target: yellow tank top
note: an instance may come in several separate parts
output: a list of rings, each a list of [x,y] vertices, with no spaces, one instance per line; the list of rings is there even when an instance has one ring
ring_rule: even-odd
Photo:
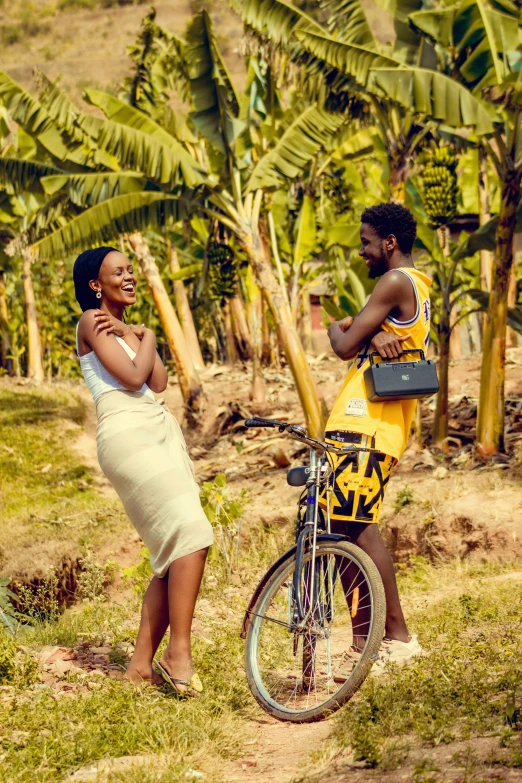
[[[385,402],[371,402],[367,399],[363,374],[369,363],[370,345],[365,345],[350,365],[342,390],[336,401],[326,426],[326,432],[335,431],[350,431],[364,434],[375,438],[375,448],[398,459],[406,447],[417,404],[417,400],[404,400]],[[383,330],[393,333],[399,336],[410,335],[410,338],[402,343],[403,349],[422,349],[425,353],[428,347],[430,332],[430,304],[429,289],[432,282],[426,275],[411,267],[397,269],[410,279],[414,288],[416,300],[416,312],[414,318],[408,321],[399,321],[389,316],[382,326]],[[403,361],[410,361],[412,357],[403,357]]]

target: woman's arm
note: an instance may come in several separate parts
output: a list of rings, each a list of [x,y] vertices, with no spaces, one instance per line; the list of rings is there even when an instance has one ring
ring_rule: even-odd
[[[153,371],[156,357],[156,339],[154,333],[148,329],[144,329],[143,338],[138,346],[134,360],[131,359],[118,343],[113,333],[108,333],[106,329],[98,330],[94,310],[89,310],[81,317],[79,331],[82,338],[93,350],[106,370],[126,388],[131,391],[139,391]]]
[[[159,355],[156,350],[155,362],[152,371],[146,380],[147,384],[152,391],[156,393],[161,393],[166,389],[168,381],[168,374]],[[145,330],[145,326],[139,326],[131,325],[129,333],[124,338],[131,348],[137,352],[139,346]]]

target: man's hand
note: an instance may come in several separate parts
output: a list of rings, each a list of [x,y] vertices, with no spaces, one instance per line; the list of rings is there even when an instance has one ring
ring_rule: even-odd
[[[373,338],[370,344],[372,349],[378,352],[382,359],[388,359],[399,358],[402,354],[402,342],[410,338],[410,335],[400,336],[384,331],[379,331]]]

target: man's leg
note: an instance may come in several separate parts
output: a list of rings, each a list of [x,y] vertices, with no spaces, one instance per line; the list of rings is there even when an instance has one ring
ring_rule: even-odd
[[[400,602],[392,558],[385,546],[379,531],[378,525],[374,523],[368,524],[356,522],[345,523],[341,521],[331,520],[331,526],[332,532],[348,536],[352,542],[361,548],[365,553],[369,555],[377,567],[383,582],[386,599],[386,623],[385,630],[386,636],[392,639],[404,642],[409,642],[409,635]],[[354,644],[359,647],[364,646],[364,635],[362,640],[354,638]],[[353,581],[354,575],[347,575],[349,582]],[[363,604],[363,596],[361,595],[359,600]],[[360,632],[364,634],[365,629],[361,627]],[[359,623],[363,622],[363,614],[360,618]]]

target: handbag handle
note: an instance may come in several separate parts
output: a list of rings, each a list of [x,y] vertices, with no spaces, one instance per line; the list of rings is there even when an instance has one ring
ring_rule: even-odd
[[[401,354],[401,356],[407,353],[420,353],[420,360],[425,360],[425,355],[423,349],[405,349]],[[376,366],[376,365],[373,359],[374,356],[378,356],[384,361],[390,361],[390,359],[383,359],[378,352],[375,351],[370,353],[369,357],[371,366]]]

